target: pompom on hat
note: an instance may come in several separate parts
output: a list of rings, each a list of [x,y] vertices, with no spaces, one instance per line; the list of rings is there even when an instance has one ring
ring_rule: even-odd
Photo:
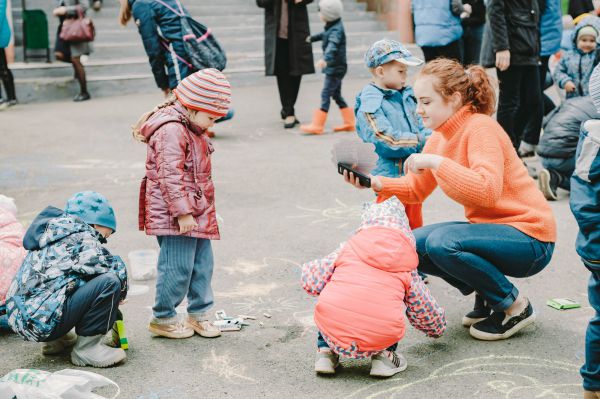
[[[179,102],[187,108],[198,111],[206,112],[215,116],[222,117],[226,115],[231,103],[231,88],[230,84],[224,75],[216,69],[208,68],[196,72],[183,79],[173,91]]]

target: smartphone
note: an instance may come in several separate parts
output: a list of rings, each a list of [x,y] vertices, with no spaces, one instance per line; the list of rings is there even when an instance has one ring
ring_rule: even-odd
[[[338,163],[338,173],[343,175],[344,171],[347,171],[353,173],[355,177],[357,177],[361,186],[369,188],[371,187],[371,179],[367,176],[357,171],[350,166],[350,165],[339,162]]]

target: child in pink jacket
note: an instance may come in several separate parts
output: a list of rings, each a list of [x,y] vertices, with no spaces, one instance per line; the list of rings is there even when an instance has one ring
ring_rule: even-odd
[[[0,329],[8,329],[5,316],[5,300],[6,294],[10,285],[26,254],[22,242],[24,234],[24,227],[16,220],[17,209],[13,199],[0,194]]]
[[[395,196],[383,202],[366,204],[362,216],[362,224],[351,238],[334,252],[323,259],[308,262],[302,266],[302,286],[310,295],[320,295],[313,316],[319,332],[315,372],[333,375],[339,363],[339,355],[352,358],[372,358],[371,376],[389,377],[406,369],[407,363],[403,356],[395,352],[398,342],[405,334],[405,312],[410,323],[416,328],[435,338],[442,336],[446,326],[444,310],[439,306],[417,273],[418,257],[415,247],[415,240],[409,226],[404,207]]]

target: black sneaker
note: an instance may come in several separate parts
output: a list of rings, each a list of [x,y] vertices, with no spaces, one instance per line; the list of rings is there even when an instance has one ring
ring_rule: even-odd
[[[558,186],[561,180],[560,176],[556,171],[546,169],[542,169],[539,173],[538,178],[538,185],[540,190],[544,195],[547,200],[551,200],[553,201],[558,199],[557,192]]]
[[[73,101],[76,102],[80,102],[90,100],[91,96],[87,92],[85,93],[81,93],[74,97]]]
[[[294,121],[289,123],[284,123],[284,128],[288,129],[293,128],[297,125],[301,123],[300,122],[298,119],[294,118]]]
[[[491,307],[489,307],[483,297],[478,294],[475,294],[475,302],[473,310],[468,313],[463,317],[462,322],[463,327],[469,327],[472,325],[489,317],[491,313]]]
[[[491,316],[484,320],[474,324],[470,328],[470,335],[477,339],[491,341],[506,339],[510,337],[522,329],[531,324],[535,321],[536,316],[529,301],[527,306],[519,315],[510,317],[503,312],[494,312]]]

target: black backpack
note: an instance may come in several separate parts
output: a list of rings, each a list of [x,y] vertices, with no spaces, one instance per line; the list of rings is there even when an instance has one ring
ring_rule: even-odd
[[[180,60],[198,70],[209,68],[214,68],[220,71],[225,69],[227,60],[225,53],[212,33],[211,29],[196,21],[185,13],[179,0],[176,0],[179,8],[179,12],[161,0],[156,0],[180,17],[181,29],[181,35],[187,57],[187,61],[176,55]],[[165,44],[165,48],[169,47]]]

